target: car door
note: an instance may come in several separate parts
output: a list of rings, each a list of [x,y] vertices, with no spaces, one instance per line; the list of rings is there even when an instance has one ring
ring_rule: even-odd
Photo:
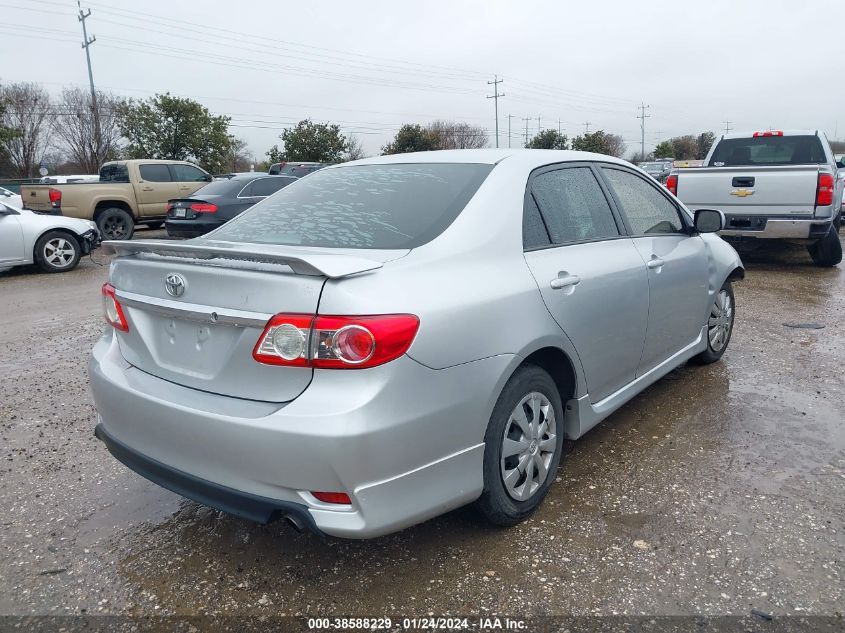
[[[23,232],[20,223],[20,216],[17,211],[1,203],[0,204],[0,265],[5,264],[21,262],[25,259]]]
[[[704,241],[690,230],[690,222],[672,199],[659,187],[636,173],[621,166],[603,166],[601,170],[612,192],[633,241],[648,269],[649,295],[649,316],[647,333],[638,375],[642,375],[696,341],[705,325],[710,299],[708,293],[708,257]]]
[[[172,179],[177,185],[179,193],[178,197],[188,197],[207,183],[211,181],[211,177],[204,171],[192,165],[178,164],[170,165]]]
[[[579,356],[592,402],[600,401],[633,380],[640,360],[648,319],[648,283],[645,265],[618,217],[614,215],[606,192],[593,166],[583,163],[546,167],[535,171],[529,179],[524,206],[524,236],[525,258],[536,281],[548,310],[572,342]]]
[[[167,201],[179,197],[177,183],[173,182],[170,171],[167,164],[159,163],[142,163],[138,165],[139,179],[136,189],[136,199],[138,203],[139,214],[143,217],[158,216],[165,216]]]

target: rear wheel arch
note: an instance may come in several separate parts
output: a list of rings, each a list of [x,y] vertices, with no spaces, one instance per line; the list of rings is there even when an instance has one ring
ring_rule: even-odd
[[[732,282],[742,280],[745,278],[745,269],[741,266],[736,266],[727,277],[726,280]]]
[[[568,355],[559,347],[543,347],[528,355],[519,366],[531,365],[539,367],[548,373],[556,384],[563,406],[569,400],[576,397],[578,383],[574,364]]]
[[[98,202],[95,206],[93,220],[96,222],[100,214],[104,211],[111,208],[118,208],[127,212],[135,221],[139,218],[128,203],[118,200],[107,200]]]

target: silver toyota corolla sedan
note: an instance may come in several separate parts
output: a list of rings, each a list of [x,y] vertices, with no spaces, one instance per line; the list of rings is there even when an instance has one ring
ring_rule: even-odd
[[[96,433],[116,458],[148,479],[196,501],[260,523],[284,517],[298,527],[342,537],[365,538],[392,532],[472,502],[493,524],[512,525],[528,517],[544,499],[560,463],[563,439],[580,437],[629,399],[685,361],[718,361],[730,341],[735,312],[731,282],[745,276],[738,254],[715,234],[725,220],[719,211],[700,210],[695,218],[657,182],[624,161],[591,153],[533,150],[463,150],[378,157],[322,169],[285,188],[206,236],[185,242],[135,241],[105,243],[116,255],[102,293],[108,328],[93,350],[89,376],[99,417]]]

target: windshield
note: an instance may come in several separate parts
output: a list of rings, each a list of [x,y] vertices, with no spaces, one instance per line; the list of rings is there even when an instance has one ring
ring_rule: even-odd
[[[242,242],[338,248],[387,249],[414,248],[432,240],[450,225],[473,196],[494,166],[477,164],[422,164],[362,165],[319,170],[274,194],[207,236],[212,239]]]
[[[194,192],[190,197],[196,197],[206,195],[223,195],[239,191],[248,184],[251,180],[235,179],[229,179],[225,180],[217,180],[213,181]]]
[[[708,166],[727,166],[784,165],[818,164],[826,162],[824,151],[819,138],[813,135],[777,136],[772,135],[747,138],[721,139],[715,150]]]
[[[647,171],[662,171],[666,168],[664,163],[643,163],[639,165],[643,169]]]

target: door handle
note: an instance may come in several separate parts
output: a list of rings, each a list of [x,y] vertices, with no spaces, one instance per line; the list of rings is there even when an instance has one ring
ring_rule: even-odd
[[[145,191],[152,191],[155,189],[152,187],[143,187],[142,190]]]
[[[563,273],[550,281],[550,287],[553,289],[561,289],[578,285],[581,280],[577,275],[570,275],[566,273]]]
[[[660,258],[653,254],[651,258],[647,263],[647,267],[650,269],[657,269],[661,268],[664,264],[664,260]]]

